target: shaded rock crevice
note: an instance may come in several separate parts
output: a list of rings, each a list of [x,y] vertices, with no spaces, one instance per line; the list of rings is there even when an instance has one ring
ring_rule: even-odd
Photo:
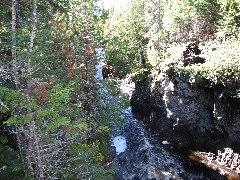
[[[145,119],[145,121],[149,120],[149,118],[151,111],[151,101],[150,97],[151,91],[150,87],[151,79],[147,78],[144,79],[136,82],[135,85],[135,89],[133,92],[130,103],[131,103],[132,111],[134,113],[142,119]]]

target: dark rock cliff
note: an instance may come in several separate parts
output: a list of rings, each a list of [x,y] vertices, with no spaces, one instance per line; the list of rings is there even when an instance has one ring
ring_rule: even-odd
[[[240,83],[228,80],[226,84],[220,83],[214,83],[204,79],[189,78],[182,75],[176,75],[172,77],[168,77],[167,74],[159,72],[160,73],[153,74],[141,84],[136,84],[136,89],[132,97],[133,112],[143,116],[147,123],[163,137],[169,141],[181,147],[188,147],[209,150],[214,150],[225,147],[230,147],[239,151],[240,145],[240,98],[238,94],[240,89]]]

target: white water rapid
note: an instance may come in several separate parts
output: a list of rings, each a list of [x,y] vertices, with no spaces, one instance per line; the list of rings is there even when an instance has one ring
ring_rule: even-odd
[[[103,80],[102,70],[103,70],[104,65],[106,65],[106,63],[104,55],[105,55],[104,50],[103,48],[97,48],[96,50],[95,48],[96,54],[96,55],[98,63],[95,67],[97,71],[95,76],[97,80],[101,83],[100,80]],[[116,154],[119,155],[121,153],[125,152],[125,151],[127,148],[127,144],[126,140],[124,136],[117,136],[112,138],[111,146],[114,146],[116,150]],[[128,108],[124,113],[128,112],[129,110]],[[108,90],[106,89],[102,90],[105,92]],[[123,86],[122,86],[121,89],[125,87]],[[124,90],[126,91],[125,88]]]
[[[95,67],[97,71],[95,76],[97,80],[101,80],[103,79],[102,70],[104,65],[106,65],[105,59],[104,57],[104,53],[105,55],[103,48],[96,48],[95,50],[98,63]]]

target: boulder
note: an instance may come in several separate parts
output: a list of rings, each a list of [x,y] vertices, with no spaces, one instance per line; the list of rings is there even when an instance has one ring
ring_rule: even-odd
[[[106,64],[108,65],[104,65],[102,71],[102,73],[103,79],[111,77],[113,77],[115,73],[115,71],[113,67],[113,66]]]

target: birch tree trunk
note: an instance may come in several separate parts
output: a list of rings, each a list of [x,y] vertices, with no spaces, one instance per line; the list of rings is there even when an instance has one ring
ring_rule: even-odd
[[[159,38],[160,34],[161,22],[161,0],[158,0],[158,48],[160,45],[160,36]]]
[[[38,166],[34,168],[36,168],[36,170],[35,172],[38,177],[39,180],[43,180],[44,178],[44,171],[42,159],[42,154],[41,156],[40,149],[41,149],[40,146],[39,139],[36,128],[35,123],[33,120],[32,123],[31,121],[29,125],[30,138],[29,136],[30,140],[29,147],[31,147],[33,151],[32,153],[30,150],[30,156],[32,156],[34,155],[36,159],[36,166]],[[30,167],[32,167],[31,165]]]
[[[17,91],[19,89],[19,85],[20,85],[18,73],[17,68],[17,61],[16,44],[16,18],[17,20],[16,15],[16,7],[17,3],[16,0],[12,0],[12,51],[13,67],[13,72],[15,87]]]
[[[40,146],[39,139],[36,126],[34,120],[33,116],[32,119],[32,120],[29,124],[29,147],[27,155],[27,159],[28,165],[30,170],[33,170],[31,163],[31,157],[35,156],[36,162],[35,173],[35,177],[36,175],[38,179],[43,180],[44,178],[44,171],[41,153],[40,152]],[[30,36],[29,48],[28,53],[27,72],[27,80],[29,81],[31,77],[32,72],[31,63],[31,57],[34,44],[34,40],[36,32],[37,20],[37,0],[33,0],[32,5],[33,9],[32,14],[32,22],[31,26],[32,28]],[[30,102],[29,94],[28,91],[26,95],[28,100]],[[28,109],[28,113],[31,113],[31,109]],[[29,86],[29,84],[26,85]],[[29,88],[30,87],[26,88],[29,89]]]
[[[12,0],[12,57],[13,73],[13,77],[16,91],[17,89],[18,91],[20,87],[20,83],[17,64],[17,59],[16,44],[17,46],[16,37],[16,33],[17,15],[17,0]],[[20,141],[19,134],[20,134],[18,125],[16,125],[14,126],[17,139],[18,146],[19,150],[19,154],[22,165],[23,169],[24,167],[24,162],[22,152],[21,139]],[[14,110],[14,114],[18,114],[18,108]]]
[[[28,65],[28,72],[27,70],[28,74],[28,76],[29,78],[32,72],[31,71],[31,55],[33,48],[34,40],[36,32],[37,18],[37,0],[33,0],[33,5],[32,20],[32,28],[30,36],[30,41],[28,53],[29,57],[27,65]]]

